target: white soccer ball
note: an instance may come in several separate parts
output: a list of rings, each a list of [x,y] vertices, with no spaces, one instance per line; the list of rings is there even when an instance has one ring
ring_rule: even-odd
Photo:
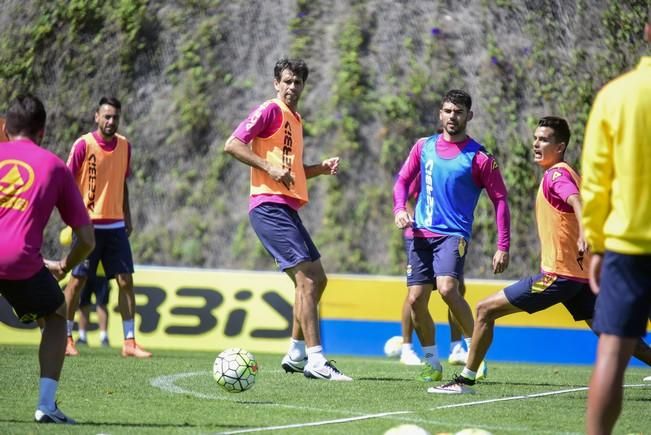
[[[492,433],[483,429],[477,428],[466,428],[456,433],[455,435],[492,435]]]
[[[384,352],[386,356],[392,358],[399,357],[401,354],[403,340],[401,336],[393,336],[386,341],[384,347]]]
[[[243,349],[237,348],[230,348],[220,353],[215,360],[213,366],[213,376],[219,385],[229,392],[236,393],[242,392],[248,390],[254,385],[258,367],[255,357],[249,352]]]
[[[391,428],[384,433],[384,435],[431,435],[428,431],[421,427],[417,425],[411,424],[403,424],[398,426]]]

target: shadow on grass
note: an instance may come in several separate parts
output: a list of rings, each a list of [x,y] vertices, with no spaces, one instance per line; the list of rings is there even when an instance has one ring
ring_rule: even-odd
[[[73,425],[59,425],[50,423],[48,424],[39,424],[54,428],[55,426],[68,427],[81,427],[108,426],[128,428],[211,428],[212,431],[217,428],[236,429],[245,429],[255,427],[250,425],[206,424],[198,424],[180,423],[176,424],[172,423],[167,424],[163,423],[147,423],[100,421],[77,421],[77,423]],[[37,423],[32,420],[27,421],[23,420],[9,419],[0,419],[0,423],[25,424],[33,425]]]

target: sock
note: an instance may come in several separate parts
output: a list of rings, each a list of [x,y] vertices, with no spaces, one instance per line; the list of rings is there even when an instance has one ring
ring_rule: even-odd
[[[288,354],[292,360],[296,361],[303,360],[306,356],[306,349],[304,340],[299,340],[291,338],[290,342],[290,346],[288,352]]]
[[[461,340],[456,340],[458,341],[451,341],[450,346],[450,350],[451,352],[454,351],[455,347],[459,345],[461,345]]]
[[[409,352],[413,351],[413,348],[412,343],[409,343],[403,342],[402,347],[402,353]]]
[[[132,320],[123,320],[123,326],[124,338],[127,339],[133,339],[135,338],[134,327],[135,324],[134,319],[130,319]]]
[[[307,352],[308,362],[311,366],[316,367],[322,367],[327,361],[324,356],[322,346],[318,345],[319,346],[315,346],[307,348]]]
[[[87,330],[81,329],[78,330],[79,335],[79,339],[84,340],[84,341],[87,340],[86,331]]]
[[[468,369],[465,366],[461,373],[461,376],[465,377],[467,379],[474,380],[476,379],[476,375],[477,373]]]
[[[68,320],[66,321],[67,329],[67,336],[70,337],[72,336],[72,332],[74,327],[74,320]]]
[[[100,331],[100,341],[102,341],[108,338],[108,336],[107,331]]]
[[[55,406],[56,393],[58,385],[58,381],[50,378],[40,378],[39,383],[39,399],[37,408],[46,411],[54,411],[56,404]]]
[[[470,337],[466,337],[468,338],[464,338],[465,343],[466,345],[466,349],[469,351],[471,344],[472,338]]]
[[[441,366],[439,359],[436,345],[429,346],[423,346],[424,358],[435,368],[440,368]]]

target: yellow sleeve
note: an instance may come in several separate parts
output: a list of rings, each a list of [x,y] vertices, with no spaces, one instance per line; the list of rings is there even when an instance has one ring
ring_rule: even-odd
[[[595,99],[586,127],[582,155],[582,170],[581,197],[583,205],[582,222],[586,240],[593,252],[604,252],[605,248],[604,226],[610,211],[610,200],[613,172],[613,133],[610,121],[608,99],[602,89]]]

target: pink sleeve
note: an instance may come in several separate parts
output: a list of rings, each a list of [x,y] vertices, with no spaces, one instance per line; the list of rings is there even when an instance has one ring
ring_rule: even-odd
[[[574,194],[579,195],[579,188],[568,171],[563,168],[554,168],[545,172],[543,182],[543,193],[545,197],[553,207],[564,212],[573,212],[573,208],[567,203],[567,199]]]
[[[245,120],[241,122],[232,135],[234,137],[246,144],[250,143],[255,137],[269,137],[279,129],[282,121],[282,112],[279,106],[272,102],[265,102],[250,113]]]
[[[394,216],[398,211],[406,210],[406,203],[410,196],[410,187],[416,178],[420,179],[420,158],[425,138],[421,138],[413,145],[407,158],[399,172],[396,178],[393,191],[394,204],[393,209]]]
[[[493,157],[482,151],[478,151],[473,160],[472,173],[473,179],[480,188],[485,188],[488,195],[494,206],[496,223],[498,233],[497,248],[503,251],[508,251],[510,247],[510,211],[508,205],[508,193],[502,176],[496,161]]]
[[[79,139],[74,143],[70,153],[67,161],[67,165],[73,175],[77,174],[81,167],[83,163],[85,158],[86,148],[86,144],[84,139]]]
[[[63,165],[60,167],[61,177],[60,193],[56,203],[56,206],[64,223],[74,229],[91,223],[89,216],[80,193],[73,176],[69,169]]]

